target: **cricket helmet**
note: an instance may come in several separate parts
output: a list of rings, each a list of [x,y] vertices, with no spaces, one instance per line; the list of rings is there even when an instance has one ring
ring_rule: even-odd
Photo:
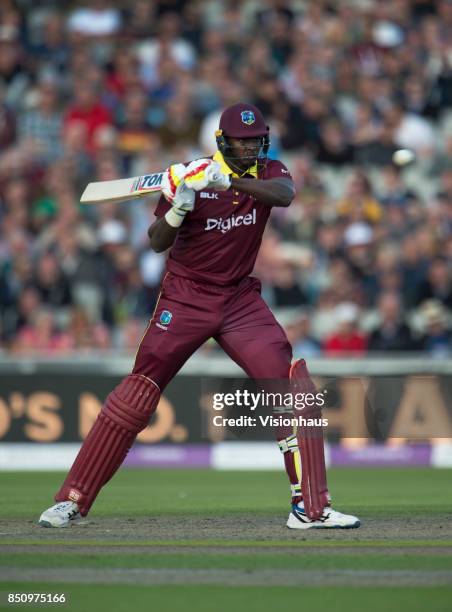
[[[253,105],[242,103],[237,103],[225,109],[220,117],[219,128],[224,136],[236,138],[252,138],[269,135],[269,128],[266,124],[263,116],[259,109]]]
[[[218,148],[227,160],[233,164],[234,160],[244,162],[254,163],[257,161],[262,161],[266,159],[270,143],[269,134],[269,126],[267,125],[261,112],[257,107],[251,104],[241,103],[237,103],[226,108],[220,117],[219,128],[216,132],[216,139]],[[249,138],[260,138],[261,141],[256,150],[255,154],[245,157],[238,158],[234,156],[228,138],[246,139]]]

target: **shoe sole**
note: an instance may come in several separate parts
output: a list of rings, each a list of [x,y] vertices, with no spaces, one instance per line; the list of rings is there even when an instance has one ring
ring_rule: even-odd
[[[38,523],[39,526],[46,528],[65,528],[69,526],[69,523],[63,524],[64,525],[59,525],[57,526],[52,524],[48,521],[44,520],[40,520]]]
[[[66,528],[70,526],[70,522],[75,524],[83,518],[79,515],[79,514],[69,519],[69,521],[63,524],[59,525],[53,525],[50,521],[43,519],[38,520],[38,525],[45,528]]]
[[[297,530],[318,529],[322,530],[333,529],[354,529],[360,527],[361,523],[359,521],[351,525],[343,525],[345,526],[339,525],[329,526],[325,525],[321,526],[313,525],[305,524],[307,525],[301,525],[297,527],[287,525],[287,529]]]
[[[315,525],[311,523],[305,523],[301,521],[291,513],[288,520],[286,524],[287,528],[296,530],[317,529],[352,529],[359,528],[361,524],[360,520],[355,521],[353,524],[345,525],[329,525],[327,524]],[[292,522],[291,523],[291,519],[297,521],[296,523]]]

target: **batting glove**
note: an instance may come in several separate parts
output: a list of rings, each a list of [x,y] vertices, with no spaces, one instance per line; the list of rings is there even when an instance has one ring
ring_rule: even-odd
[[[220,164],[210,159],[200,159],[192,162],[187,166],[184,178],[185,184],[196,191],[200,191],[205,189],[226,190],[230,187],[231,183],[230,176],[221,172]]]
[[[171,203],[172,207],[165,215],[166,222],[173,227],[180,227],[187,213],[193,210],[194,207],[195,195],[194,191],[186,186],[184,182],[184,175],[186,171],[186,167],[182,164],[174,164],[165,171],[162,181],[162,192],[166,200]]]
[[[184,176],[186,172],[186,167],[182,164],[175,164],[167,168],[163,176],[161,187],[163,195],[168,202],[172,203],[176,195],[177,188],[182,184],[184,180]]]
[[[180,227],[187,213],[190,212],[194,209],[195,198],[195,194],[194,190],[189,188],[183,182],[178,185],[173,199],[171,203],[172,205],[171,209],[165,214],[165,218],[168,224],[174,227]]]
[[[208,171],[211,180],[210,181],[208,188],[213,189],[219,191],[224,191],[228,190],[231,186],[231,176],[222,172],[220,166],[217,162],[213,162],[212,166]]]

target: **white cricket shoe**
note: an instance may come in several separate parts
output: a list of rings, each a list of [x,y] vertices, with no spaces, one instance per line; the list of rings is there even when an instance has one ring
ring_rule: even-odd
[[[356,517],[352,515],[347,515],[334,510],[330,507],[325,507],[322,515],[318,520],[309,519],[304,510],[304,505],[302,501],[293,506],[287,522],[287,527],[291,529],[311,529],[309,528],[324,529],[330,528],[343,529],[358,528],[360,525],[360,520]]]
[[[39,521],[40,526],[49,528],[52,527],[57,528],[68,527],[70,522],[81,517],[78,506],[75,502],[69,501],[64,501],[58,503],[44,511],[41,515]]]

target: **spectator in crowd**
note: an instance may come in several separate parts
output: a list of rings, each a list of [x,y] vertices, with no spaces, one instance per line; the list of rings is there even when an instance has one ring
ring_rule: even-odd
[[[148,104],[146,95],[143,89],[136,88],[128,90],[124,98],[122,115],[117,122],[118,137],[117,144],[118,151],[124,161],[124,172],[130,173],[131,163],[148,148],[152,140],[157,138],[156,133],[149,121],[148,116]]]
[[[22,327],[14,339],[12,345],[12,351],[21,354],[41,352],[51,355],[63,353],[69,351],[71,347],[70,337],[68,333],[58,331],[54,313],[49,309],[44,307],[32,313],[30,323]]]
[[[156,19],[156,4],[152,3],[147,0],[136,0],[125,8],[125,19],[123,32],[124,36],[127,40],[136,41],[142,40],[148,37],[155,27]]]
[[[74,84],[73,93],[74,102],[67,108],[64,120],[64,126],[66,130],[71,129],[74,123],[80,123],[84,125],[86,130],[86,149],[89,154],[94,155],[96,151],[95,142],[95,136],[97,131],[103,126],[112,124],[113,120],[111,112],[103,103],[97,90],[96,86],[85,81],[79,81]]]
[[[429,262],[428,258],[424,256],[418,246],[418,242],[414,233],[410,233],[404,239],[402,245],[400,259],[400,263],[402,278],[402,283],[404,302],[408,308],[413,308],[416,304],[421,290],[421,286],[427,273]]]
[[[436,151],[430,163],[430,172],[431,176],[436,177],[440,176],[444,172],[452,170],[452,134],[446,134],[445,138],[444,149]]]
[[[19,29],[15,26],[2,23],[0,26],[0,85],[4,90],[3,97],[6,104],[10,107],[16,109],[23,108],[25,95],[32,82],[31,74],[26,64],[26,57],[19,38]]]
[[[3,151],[13,144],[16,138],[16,118],[12,109],[5,102],[5,85],[0,84],[0,151]]]
[[[379,200],[383,205],[385,207],[402,207],[407,205],[411,199],[415,199],[415,194],[404,182],[400,172],[395,165],[389,165],[384,170],[382,174],[382,187]]]
[[[438,256],[431,261],[425,280],[420,288],[417,301],[419,305],[426,300],[431,299],[435,299],[441,301],[447,308],[452,309],[452,279],[451,272],[449,268],[448,262],[443,256]]]
[[[380,295],[378,301],[379,326],[370,334],[368,345],[368,351],[393,352],[413,351],[417,348],[408,325],[401,318],[401,305],[398,293],[387,292]]]
[[[64,15],[54,9],[50,9],[46,14],[44,18],[37,42],[32,47],[33,55],[36,59],[39,65],[45,70],[58,74],[58,77],[64,79],[64,73],[68,66],[71,49],[66,38]]]
[[[322,126],[320,132],[320,140],[316,156],[316,160],[320,163],[328,164],[334,167],[340,167],[347,164],[351,164],[354,160],[354,152],[353,147],[348,140],[343,128],[340,123],[334,120],[328,120]]]
[[[337,205],[337,210],[339,215],[357,222],[364,222],[373,224],[380,222],[383,212],[381,206],[372,193],[371,183],[365,174],[357,170],[349,180],[345,196]]]
[[[143,67],[143,76],[146,83],[150,84],[161,81],[164,60],[171,60],[171,62],[166,64],[166,67],[173,66],[186,70],[194,69],[196,59],[196,53],[193,45],[181,36],[181,17],[178,13],[169,11],[160,18],[158,29],[154,32],[155,36],[146,39],[138,44],[138,55]],[[174,79],[175,73],[173,69],[172,73]]]
[[[132,99],[136,102],[136,99],[132,97],[139,89],[144,94],[144,88],[140,73],[140,63],[133,47],[125,46],[122,45],[117,48],[113,57],[106,76],[106,86],[108,90],[115,99],[117,103],[125,103],[125,97],[130,93]],[[127,109],[120,106],[120,110],[126,115]]]
[[[20,331],[24,327],[30,326],[34,315],[43,305],[39,292],[33,286],[25,286],[22,290],[16,297],[16,299],[8,304],[3,303],[7,306],[3,319],[4,323],[4,327],[3,332],[4,336],[8,341],[14,338]]]
[[[354,280],[353,291],[355,301],[359,301],[359,295],[364,302],[366,300],[361,292],[365,292],[368,300],[372,300],[375,295],[375,286],[377,282],[377,270],[375,264],[374,250],[375,250],[374,230],[367,223],[357,222],[349,225],[345,230],[343,236],[343,254],[341,258],[344,267],[348,268]],[[352,292],[351,277],[349,283],[341,285]]]
[[[38,292],[43,303],[54,308],[62,308],[70,306],[72,303],[71,289],[68,281],[61,269],[55,256],[51,253],[44,253],[38,261],[36,267],[34,287]]]
[[[443,171],[440,176],[440,188],[437,194],[439,198],[440,197],[444,199],[450,203],[452,196],[452,169],[448,168]]]
[[[326,356],[359,356],[365,353],[367,342],[365,335],[360,332],[358,328],[359,310],[355,303],[343,302],[336,307],[335,314],[336,328],[335,332],[326,339],[323,346]]]
[[[291,320],[284,325],[287,336],[292,346],[294,359],[304,358],[308,359],[318,357],[321,353],[321,347],[319,342],[312,336],[310,326],[310,319],[307,313],[300,313],[296,316],[293,316]]]
[[[163,147],[170,148],[184,144],[190,144],[195,143],[199,132],[199,121],[193,111],[190,100],[184,96],[175,96],[166,104],[165,109],[166,113],[165,122],[158,128],[158,134]]]
[[[23,112],[20,117],[19,126],[19,138],[23,141],[31,141],[37,148],[37,156],[47,164],[54,162],[61,154],[61,141],[62,119],[60,111],[58,107],[58,87],[56,81],[52,79],[46,79],[41,82],[36,92],[37,99],[35,108]]]
[[[381,141],[383,131],[381,122],[371,104],[363,103],[359,103],[354,113],[353,122],[351,126],[351,140],[353,144],[355,153],[355,157],[357,161],[363,164],[372,163],[374,159],[376,144]]]
[[[150,252],[146,233],[156,204],[153,198],[125,206],[79,207],[78,198],[86,183],[160,171],[172,163],[215,152],[215,131],[223,108],[242,99],[257,104],[268,118],[272,135],[270,155],[277,154],[291,169],[298,195],[289,209],[273,210],[254,273],[262,279],[264,299],[279,309],[303,309],[303,318],[292,330],[296,351],[316,352],[318,343],[326,354],[365,353],[367,340],[358,329],[358,312],[365,323],[378,310],[381,320],[369,339],[369,350],[408,350],[417,308],[434,301],[427,311],[428,327],[424,341],[413,345],[418,351],[447,346],[452,304],[452,85],[450,51],[451,3],[446,0],[434,2],[264,2],[141,1],[119,5],[103,0],[73,4],[29,1],[0,3],[0,311],[3,346],[16,350],[79,350],[129,347],[157,299],[164,257]],[[406,166],[394,166],[393,153],[400,147],[412,149],[416,158]],[[37,335],[37,321],[48,331]],[[32,321],[33,310],[45,314]]]
[[[105,350],[111,347],[111,340],[108,328],[100,322],[94,323],[90,320],[87,312],[81,307],[76,307],[71,310],[69,325],[67,329],[68,341],[71,350],[75,350],[84,352],[92,350]]]
[[[276,307],[290,307],[305,304],[307,300],[297,279],[298,271],[297,265],[289,258],[282,258],[276,269],[272,280],[273,302]]]
[[[440,301],[432,299],[426,301],[422,306],[421,311],[425,324],[425,333],[422,342],[423,350],[430,354],[433,358],[446,358],[451,356],[452,352],[452,335],[446,309]]]

